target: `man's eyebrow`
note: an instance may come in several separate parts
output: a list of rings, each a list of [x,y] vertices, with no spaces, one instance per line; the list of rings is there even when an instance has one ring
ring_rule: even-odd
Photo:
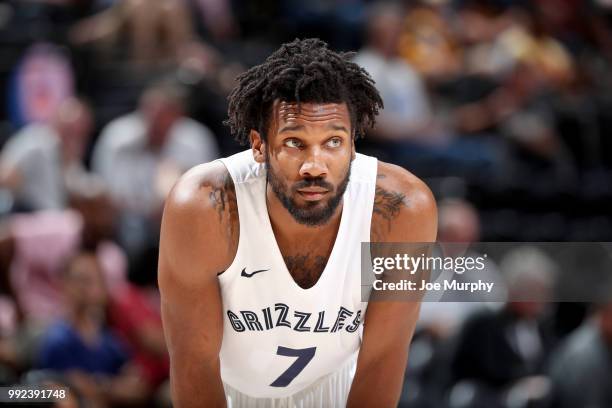
[[[305,128],[303,125],[297,124],[289,124],[284,126],[278,131],[279,135],[281,133],[295,131],[303,130]],[[342,131],[346,133],[346,134],[350,134],[349,130],[343,125],[339,124],[330,124],[325,127],[329,130],[338,131]]]
[[[304,127],[303,125],[295,124],[291,124],[293,125],[288,125],[284,126],[279,130],[278,134],[285,132],[295,131],[304,129]]]
[[[331,124],[327,126],[329,130],[330,129],[336,131],[343,131],[348,134],[350,134],[349,130],[343,125],[333,124]]]

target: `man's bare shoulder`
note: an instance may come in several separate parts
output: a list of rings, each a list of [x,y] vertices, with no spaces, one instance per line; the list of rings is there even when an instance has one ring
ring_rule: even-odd
[[[230,264],[236,252],[239,236],[239,223],[236,196],[233,182],[225,166],[219,161],[215,161],[192,168],[179,179],[171,191],[165,203],[164,214],[162,224],[162,250],[167,249],[163,255],[173,257],[178,252],[187,256],[201,254],[205,254],[210,267],[220,272]]]
[[[371,237],[372,241],[405,242],[426,242],[435,241],[437,225],[437,212],[435,200],[431,191],[423,181],[405,169],[399,166],[379,161],[375,196],[372,220]]]
[[[166,210],[177,211],[187,213],[196,212],[204,216],[215,213],[220,215],[230,209],[230,201],[235,208],[235,192],[233,182],[225,166],[219,160],[196,166],[187,171],[176,183],[169,194],[166,204]]]

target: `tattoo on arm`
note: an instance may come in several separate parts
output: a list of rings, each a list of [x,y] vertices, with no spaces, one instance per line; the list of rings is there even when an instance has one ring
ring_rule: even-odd
[[[220,218],[225,213],[226,209],[231,211],[230,205],[230,201],[235,200],[235,190],[230,175],[226,173],[226,174],[219,176],[217,182],[212,185],[212,190],[209,194],[209,198]]]
[[[388,231],[390,231],[392,222],[398,215],[402,207],[408,207],[408,201],[405,194],[400,192],[386,190],[382,187],[376,185],[375,193],[373,213],[386,221]],[[377,228],[374,229],[375,236],[380,237],[382,232]]]
[[[398,214],[402,206],[407,206],[405,194],[402,193],[389,191],[377,186],[375,191],[374,208],[374,213],[378,214],[390,223]]]
[[[209,194],[209,199],[217,213],[220,221],[225,221],[229,225],[228,232],[228,239],[232,242],[237,239],[238,213],[237,203],[235,189],[233,182],[229,173],[225,173],[219,176],[215,183],[211,185],[212,190]],[[227,219],[223,220],[224,216]]]

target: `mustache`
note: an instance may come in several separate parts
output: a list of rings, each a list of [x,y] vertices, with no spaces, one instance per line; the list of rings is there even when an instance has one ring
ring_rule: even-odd
[[[314,187],[318,187],[326,189],[330,191],[334,191],[334,186],[320,177],[314,178],[308,178],[298,182],[294,184],[293,191],[305,188]]]

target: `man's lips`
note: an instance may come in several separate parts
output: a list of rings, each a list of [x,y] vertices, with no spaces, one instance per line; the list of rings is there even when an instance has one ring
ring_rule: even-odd
[[[321,199],[324,195],[328,193],[328,190],[320,188],[307,188],[305,189],[301,189],[297,190],[298,192],[305,200],[310,201],[316,201]]]
[[[310,188],[306,188],[298,189],[299,192],[304,193],[324,193],[328,191],[327,189],[319,187],[308,187]]]

